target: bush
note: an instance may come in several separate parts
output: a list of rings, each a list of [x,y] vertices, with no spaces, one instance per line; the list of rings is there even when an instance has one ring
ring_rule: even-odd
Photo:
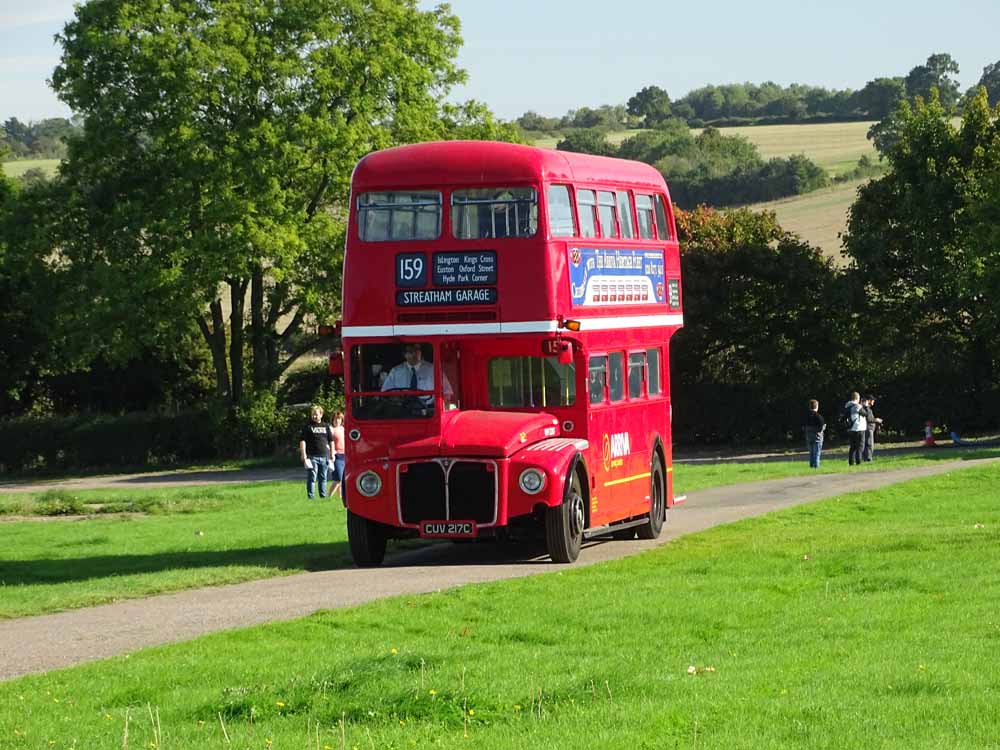
[[[72,417],[20,418],[0,423],[0,472],[38,472],[42,473],[104,468],[166,466],[178,463],[212,459],[216,454],[208,412],[198,411],[171,415],[133,413],[118,417],[99,415],[85,415]]]
[[[86,513],[87,509],[83,502],[78,497],[70,495],[64,491],[52,490],[38,498],[34,510],[35,515],[49,516],[72,515],[82,515]]]

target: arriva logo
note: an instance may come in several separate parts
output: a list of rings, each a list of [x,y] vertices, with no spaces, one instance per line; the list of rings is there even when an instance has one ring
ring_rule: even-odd
[[[603,463],[606,471],[623,465],[623,457],[631,453],[629,432],[623,432],[610,435],[604,434],[602,444],[603,452]]]

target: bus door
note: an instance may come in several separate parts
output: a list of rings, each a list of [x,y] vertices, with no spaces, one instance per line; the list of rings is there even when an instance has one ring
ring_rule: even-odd
[[[593,460],[589,463],[595,479],[591,495],[590,526],[599,526],[622,517],[619,499],[622,495],[619,482],[626,468],[622,449],[625,441],[621,409],[615,408],[614,403],[621,401],[622,382],[620,377],[613,381],[611,376],[615,361],[620,365],[621,353],[591,355],[588,362],[589,432]]]
[[[626,462],[629,467],[626,499],[629,515],[638,515],[649,511],[651,446],[650,436],[654,427],[653,411],[650,407],[647,391],[646,354],[645,350],[628,352],[625,364],[627,368],[628,423],[630,431],[630,452]]]

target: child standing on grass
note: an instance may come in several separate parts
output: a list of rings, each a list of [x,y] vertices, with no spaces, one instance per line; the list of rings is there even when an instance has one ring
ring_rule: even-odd
[[[813,399],[808,402],[809,408],[802,427],[805,434],[807,449],[809,456],[809,464],[811,468],[819,468],[820,462],[820,456],[822,448],[826,423],[819,411],[819,402]]]
[[[344,480],[345,462],[345,446],[344,413],[339,411],[334,413],[333,419],[332,438],[334,458],[333,462],[332,475],[333,485],[330,493],[331,497],[340,491],[341,485]]]

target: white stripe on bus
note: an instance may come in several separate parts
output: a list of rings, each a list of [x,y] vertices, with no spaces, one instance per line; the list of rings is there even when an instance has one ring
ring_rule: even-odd
[[[458,334],[485,334],[553,332],[559,330],[557,320],[544,320],[504,323],[472,323],[426,324],[372,326],[347,326],[342,329],[342,337],[347,338],[366,338],[400,336],[424,336]],[[683,314],[607,317],[593,318],[579,318],[582,331],[633,328],[678,326],[683,324]]]

